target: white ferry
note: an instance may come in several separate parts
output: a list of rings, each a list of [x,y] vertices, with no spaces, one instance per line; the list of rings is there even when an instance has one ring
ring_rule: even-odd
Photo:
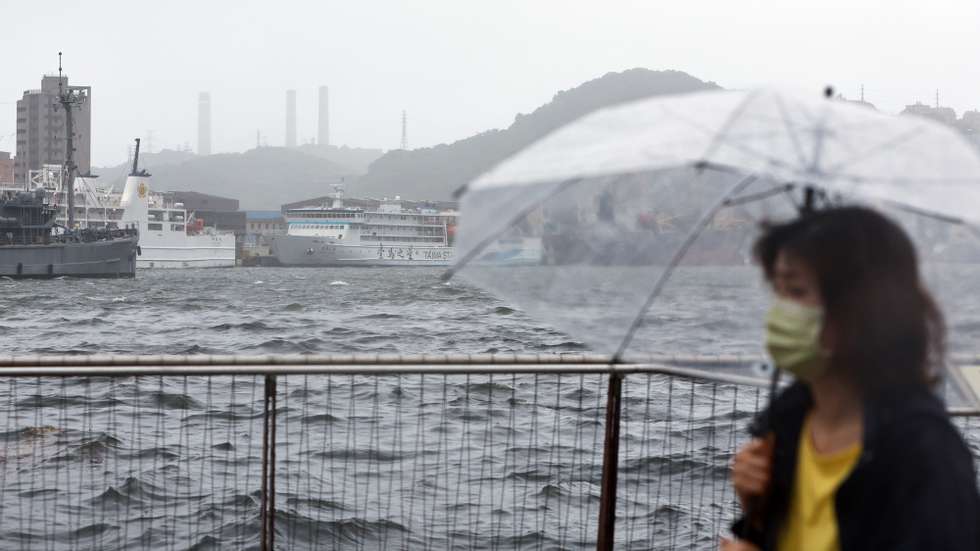
[[[235,237],[233,233],[225,233],[204,227],[202,220],[187,212],[182,203],[174,203],[165,195],[150,189],[150,175],[144,170],[138,170],[138,145],[132,173],[128,177],[121,193],[98,186],[94,177],[80,177],[75,179],[75,223],[80,228],[137,228],[139,232],[139,254],[136,267],[142,269],[216,267],[233,267],[236,263]],[[67,194],[62,183],[62,167],[58,165],[44,165],[41,170],[30,171],[28,190],[44,187],[58,211],[54,220],[63,226],[67,225]]]
[[[282,265],[291,266],[447,266],[454,260],[455,252],[453,243],[457,212],[422,208],[414,209],[403,208],[399,197],[382,201],[376,211],[344,206],[342,186],[337,185],[331,206],[295,208],[286,211],[287,234],[272,239],[272,253]]]

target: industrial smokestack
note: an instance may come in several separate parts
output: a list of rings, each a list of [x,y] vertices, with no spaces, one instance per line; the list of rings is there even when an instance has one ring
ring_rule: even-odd
[[[286,147],[295,147],[297,143],[296,110],[296,90],[287,90],[286,95],[286,136],[285,143]]]
[[[198,125],[198,155],[211,155],[211,101],[209,92],[202,92],[199,94]]]
[[[407,113],[404,109],[402,112],[401,129],[401,150],[408,150],[407,131]]]
[[[319,91],[318,116],[318,133],[317,144],[324,146],[328,146],[330,142],[329,137],[329,111],[328,86],[320,86]]]

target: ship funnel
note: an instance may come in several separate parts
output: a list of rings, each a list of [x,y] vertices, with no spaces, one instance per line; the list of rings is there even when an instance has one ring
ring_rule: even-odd
[[[144,170],[137,174],[128,176],[120,200],[120,205],[124,210],[121,221],[124,225],[134,225],[142,232],[147,231],[146,223],[148,218],[148,207],[150,190],[149,183],[149,176]]]

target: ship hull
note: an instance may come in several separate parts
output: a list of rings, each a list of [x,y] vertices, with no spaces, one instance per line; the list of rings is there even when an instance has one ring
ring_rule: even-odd
[[[230,234],[179,236],[179,238],[160,239],[152,234],[142,236],[140,244],[141,252],[136,265],[140,269],[224,268],[236,266],[236,256],[235,237]]]
[[[455,249],[450,246],[434,246],[374,244],[343,244],[324,238],[308,236],[287,236],[276,237],[272,243],[272,254],[282,266],[330,267],[335,266],[372,266],[376,267],[399,266],[449,266],[455,257]]]
[[[131,237],[81,243],[55,243],[44,245],[22,245],[0,246],[0,277],[21,278],[82,277],[87,278],[131,278],[135,276],[137,252],[137,238]]]

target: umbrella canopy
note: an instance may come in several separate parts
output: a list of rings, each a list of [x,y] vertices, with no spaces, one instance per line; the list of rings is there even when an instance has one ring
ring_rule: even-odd
[[[597,112],[561,128],[477,179],[468,187],[471,192],[686,166],[708,166],[761,176],[776,181],[815,185],[828,190],[885,200],[976,222],[980,221],[980,155],[951,128],[922,117],[895,117],[852,102],[797,98],[769,90],[748,91],[715,91],[651,99]]]
[[[462,198],[456,272],[564,331],[590,350],[626,358],[651,354],[761,354],[761,326],[768,293],[751,261],[751,246],[760,221],[795,217],[808,189],[823,203],[873,203],[901,222],[918,243],[926,274],[950,313],[955,353],[980,351],[970,334],[957,341],[957,324],[980,324],[980,306],[962,297],[980,295],[968,286],[980,276],[980,248],[976,247],[976,228],[980,222],[980,154],[955,130],[925,118],[888,115],[848,101],[795,97],[772,90],[707,92],[644,100],[595,112],[546,136],[468,185]]]

